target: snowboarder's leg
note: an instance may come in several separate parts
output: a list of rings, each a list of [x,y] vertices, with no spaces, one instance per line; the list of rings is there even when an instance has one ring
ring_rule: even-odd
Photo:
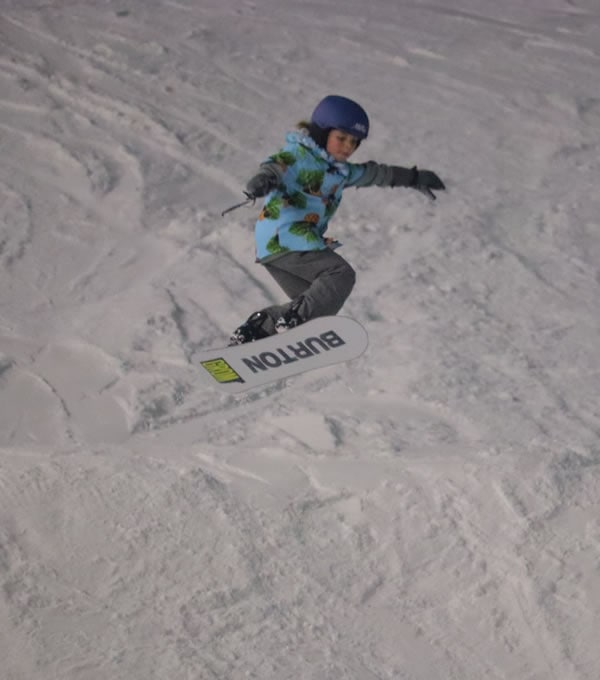
[[[276,323],[283,315],[284,321],[280,326],[285,327],[285,322],[291,320],[293,326],[320,316],[336,314],[341,308],[353,288],[356,277],[354,270],[341,256],[328,249],[327,250],[289,253],[264,266],[292,300],[284,305],[278,305],[262,310]],[[289,315],[290,319],[285,318]]]
[[[299,256],[303,253],[290,253],[272,262],[264,265],[265,268],[290,299],[290,301],[300,296],[312,283],[312,279],[304,277],[287,269],[286,265],[286,260],[291,266],[297,258],[289,256]]]
[[[290,252],[264,265],[268,271],[291,299],[288,303],[268,307],[256,312],[233,333],[231,340],[234,344],[252,341],[320,316],[335,315],[341,308],[353,288],[356,277],[354,270],[341,256],[328,249],[323,251]]]

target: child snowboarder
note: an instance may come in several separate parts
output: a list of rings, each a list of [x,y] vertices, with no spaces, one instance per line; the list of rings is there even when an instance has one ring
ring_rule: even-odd
[[[246,187],[250,199],[264,197],[264,205],[255,228],[257,260],[263,265],[291,300],[287,303],[271,306],[254,313],[232,333],[230,345],[251,342],[291,328],[316,317],[336,314],[341,308],[355,284],[355,272],[348,262],[333,250],[335,242],[325,236],[329,221],[339,206],[344,188],[352,187],[411,187],[427,193],[434,199],[432,191],[446,189],[441,179],[432,171],[384,165],[371,161],[360,164],[351,164],[347,160],[369,133],[369,119],[364,109],[354,101],[338,95],[328,95],[316,106],[309,123],[301,123],[299,131],[287,133],[285,146],[261,164],[259,172],[249,180]]]

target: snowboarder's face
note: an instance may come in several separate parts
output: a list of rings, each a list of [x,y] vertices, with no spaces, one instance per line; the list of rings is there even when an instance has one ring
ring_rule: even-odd
[[[356,149],[358,145],[358,139],[352,135],[344,131],[338,129],[334,129],[329,133],[326,150],[337,162],[345,162]]]

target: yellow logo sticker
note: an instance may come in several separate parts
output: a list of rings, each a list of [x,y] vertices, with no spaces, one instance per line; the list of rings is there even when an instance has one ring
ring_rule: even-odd
[[[200,362],[205,370],[219,383],[225,383],[238,382],[243,383],[245,382],[233,368],[222,358],[218,358]]]

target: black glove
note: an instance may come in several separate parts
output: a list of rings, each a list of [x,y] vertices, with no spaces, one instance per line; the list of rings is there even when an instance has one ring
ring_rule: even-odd
[[[437,199],[432,190],[445,190],[445,186],[444,184],[437,174],[429,170],[418,170],[416,166],[412,169],[415,171],[415,175],[411,184],[410,187],[418,190],[430,197],[433,200]]]
[[[434,172],[427,170],[420,170],[415,166],[409,169],[397,166],[390,166],[391,177],[390,186],[393,187],[400,186],[414,188],[424,193],[434,200],[436,198],[431,189],[440,190],[444,190],[445,186],[441,180]]]
[[[256,198],[263,197],[279,185],[280,178],[279,174],[270,166],[265,164],[261,169],[261,171],[250,179],[247,183],[246,188],[246,195],[252,198]]]

